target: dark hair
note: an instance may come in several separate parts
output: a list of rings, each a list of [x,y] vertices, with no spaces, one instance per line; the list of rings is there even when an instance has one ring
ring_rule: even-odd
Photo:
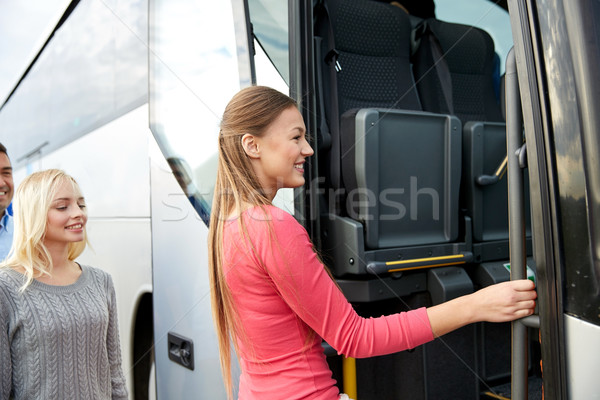
[[[1,142],[0,144],[0,153],[3,153],[7,155],[8,157],[8,153],[6,148]]]

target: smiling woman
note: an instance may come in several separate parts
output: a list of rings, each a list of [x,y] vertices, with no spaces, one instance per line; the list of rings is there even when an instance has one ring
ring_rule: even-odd
[[[264,86],[253,86],[240,90],[231,100],[224,112],[219,137],[219,164],[209,231],[209,266],[212,307],[219,343],[223,376],[230,399],[233,392],[230,345],[232,340],[240,363],[239,399],[343,399],[333,379],[321,344],[323,339],[340,353],[350,357],[368,357],[388,354],[416,347],[467,324],[482,321],[507,321],[531,314],[535,305],[533,283],[529,281],[506,282],[429,308],[424,307],[379,318],[362,318],[354,310],[317,255],[307,232],[293,216],[273,206],[272,201],[278,188],[299,187],[305,183],[303,165],[313,150],[306,140],[306,128],[294,100],[282,93]]]
[[[3,265],[22,272],[27,280],[20,290],[24,290],[35,280],[53,279],[62,280],[63,275],[71,275],[67,272],[81,270],[74,261],[85,249],[87,242],[85,227],[87,216],[81,192],[78,185],[74,179],[60,170],[51,169],[30,175],[20,185],[16,192],[14,201],[15,215],[15,230],[13,244],[8,258]],[[80,227],[73,232],[67,229],[75,226]]]
[[[82,194],[74,179],[60,170],[52,169],[31,174],[21,183],[15,195],[15,237],[9,257],[0,267],[0,363],[4,366],[0,372],[0,398],[24,399],[29,398],[61,399],[67,396],[124,399],[128,396],[121,364],[115,293],[110,275],[98,269],[74,262],[86,246],[87,240],[85,228],[87,217]]]

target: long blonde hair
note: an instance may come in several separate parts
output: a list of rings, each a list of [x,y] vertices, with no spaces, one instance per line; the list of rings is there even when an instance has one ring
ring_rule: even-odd
[[[18,187],[13,200],[14,210],[14,233],[12,246],[8,257],[0,266],[2,268],[23,268],[26,279],[20,291],[25,290],[31,283],[36,275],[49,275],[52,270],[52,259],[48,250],[43,241],[46,233],[47,217],[50,207],[60,185],[66,182],[71,183],[77,192],[81,192],[77,182],[63,171],[56,169],[49,169],[28,175]],[[82,253],[88,243],[87,234],[84,226],[84,241],[68,243],[68,260],[74,260]]]
[[[269,125],[286,109],[298,106],[293,99],[274,89],[262,86],[252,86],[241,90],[231,99],[223,114],[219,136],[219,155],[217,175],[211,214],[208,242],[210,251],[209,258],[209,268],[213,317],[215,322],[220,350],[220,361],[224,382],[229,398],[232,398],[231,355],[230,348],[232,336],[243,333],[233,306],[231,294],[225,280],[223,265],[223,227],[229,215],[235,210],[242,211],[245,205],[259,206],[271,203],[264,193],[258,179],[242,146],[242,136],[247,133],[257,137],[262,136]],[[238,219],[243,233],[247,234],[242,217]],[[233,339],[233,345],[237,351],[237,343]]]

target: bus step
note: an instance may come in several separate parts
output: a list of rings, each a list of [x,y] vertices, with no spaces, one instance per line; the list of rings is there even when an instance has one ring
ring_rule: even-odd
[[[487,390],[484,390],[481,396],[481,400],[497,399],[500,400],[511,400],[511,387],[510,382],[508,383],[492,387]],[[537,376],[530,376],[528,379],[528,400],[542,400],[542,379]]]

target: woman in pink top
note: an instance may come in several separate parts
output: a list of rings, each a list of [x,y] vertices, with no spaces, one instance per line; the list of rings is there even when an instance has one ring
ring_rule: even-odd
[[[312,399],[337,400],[340,396],[327,363],[321,344],[322,338],[340,353],[350,357],[367,357],[392,353],[415,347],[467,324],[482,321],[500,322],[513,320],[533,313],[536,295],[533,282],[526,280],[501,283],[436,306],[377,318],[362,318],[355,313],[316,254],[306,231],[290,214],[270,205],[278,189],[298,187],[304,184],[304,163],[314,153],[306,139],[305,125],[293,99],[271,88],[254,86],[242,90],[232,98],[223,115],[219,137],[219,164],[209,232],[211,293],[213,312],[219,341],[223,376],[230,398],[232,394],[230,337],[240,361],[239,399]]]

